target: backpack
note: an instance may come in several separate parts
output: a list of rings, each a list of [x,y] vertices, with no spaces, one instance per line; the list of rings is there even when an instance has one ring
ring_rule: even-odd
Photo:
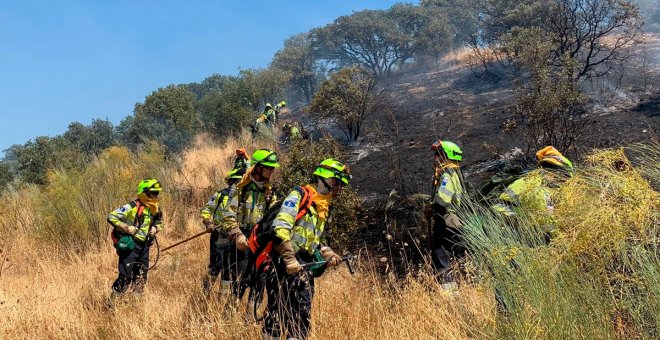
[[[260,221],[256,223],[252,230],[248,239],[249,251],[248,266],[257,272],[266,272],[269,268],[272,262],[271,252],[275,246],[281,242],[275,234],[275,229],[271,226],[280,209],[284,200],[280,200],[268,209]],[[295,222],[297,222],[308,212],[312,202],[312,196],[308,188],[295,186],[293,190],[298,191],[301,195],[298,214],[296,215]]]

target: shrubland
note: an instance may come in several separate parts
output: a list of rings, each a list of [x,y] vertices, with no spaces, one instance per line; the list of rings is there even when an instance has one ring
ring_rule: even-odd
[[[559,232],[548,245],[544,244],[533,219],[524,218],[513,227],[476,202],[470,202],[460,214],[465,223],[464,238],[470,253],[464,266],[473,268],[452,292],[444,290],[422,263],[401,278],[382,273],[376,266],[380,259],[367,248],[350,249],[341,241],[338,250],[349,250],[358,256],[356,275],[351,276],[344,267],[329,271],[317,281],[313,320],[313,338],[389,339],[554,338],[658,338],[660,296],[658,242],[660,196],[657,191],[658,145],[599,151],[585,159],[575,176],[555,190],[555,222]],[[40,337],[55,338],[259,338],[260,326],[246,320],[246,309],[216,292],[207,300],[201,291],[201,280],[206,270],[208,240],[202,237],[161,254],[157,267],[150,272],[146,292],[141,298],[129,295],[110,309],[107,304],[111,283],[116,275],[116,259],[105,220],[108,211],[132,199],[135,183],[145,176],[160,177],[165,187],[163,201],[167,229],[158,237],[161,247],[202,230],[198,213],[207,196],[220,185],[237,147],[273,146],[273,141],[261,140],[254,145],[246,133],[217,144],[201,137],[192,148],[186,149],[178,160],[164,160],[157,143],[136,151],[120,147],[109,148],[81,170],[51,170],[48,186],[29,186],[5,191],[0,202],[0,261],[0,334],[8,338]],[[307,166],[296,168],[295,164],[312,165],[325,156],[341,157],[340,149],[329,142],[312,146],[303,140],[280,152],[285,166],[276,181],[284,188],[308,179]],[[347,237],[354,235],[350,225],[338,224]]]

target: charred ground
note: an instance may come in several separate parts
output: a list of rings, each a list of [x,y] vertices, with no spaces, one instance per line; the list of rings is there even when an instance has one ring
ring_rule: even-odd
[[[447,139],[457,142],[464,151],[463,169],[466,179],[473,188],[497,170],[512,163],[529,165],[533,155],[523,141],[521,127],[516,124],[513,109],[516,97],[512,84],[516,76],[508,70],[496,75],[486,74],[479,68],[461,64],[446,63],[437,70],[408,72],[387,79],[387,108],[369,117],[365,124],[365,132],[359,141],[346,145],[354,175],[353,187],[364,200],[362,246],[377,244],[384,255],[391,253],[393,248],[404,249],[411,257],[417,252],[414,245],[423,246],[425,230],[421,209],[424,203],[423,194],[431,194],[432,158],[429,147],[437,139]],[[649,34],[632,52],[633,56],[625,69],[613,71],[611,77],[583,84],[585,92],[589,98],[586,130],[575,148],[567,152],[569,157],[578,161],[592,149],[614,147],[656,139],[660,120],[660,93],[657,86],[660,75],[660,60],[653,58],[660,50],[660,34]],[[301,120],[318,134],[329,131],[327,121],[319,122],[314,116],[303,115]],[[388,240],[387,234],[399,235],[398,239]],[[336,131],[330,130],[332,134],[341,135]]]

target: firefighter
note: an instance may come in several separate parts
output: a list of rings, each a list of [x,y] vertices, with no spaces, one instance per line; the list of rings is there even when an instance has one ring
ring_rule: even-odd
[[[452,282],[452,280],[446,270],[454,259],[462,256],[465,250],[459,243],[459,235],[461,224],[456,212],[460,205],[464,186],[459,164],[462,160],[462,152],[458,145],[450,141],[440,140],[433,144],[431,148],[434,154],[434,174],[433,181],[434,191],[431,203],[427,210],[431,218],[432,231],[430,237],[430,243],[432,263],[440,275],[442,281]]]
[[[112,236],[118,255],[118,276],[112,286],[112,297],[122,294],[131,286],[135,294],[141,294],[146,281],[149,267],[149,250],[158,232],[163,229],[163,214],[160,210],[159,203],[159,198],[162,188],[158,180],[153,178],[149,178],[141,181],[138,185],[136,199],[116,209],[109,214],[108,221],[113,227]]]
[[[225,177],[227,187],[215,192],[201,212],[202,219],[207,232],[211,233],[209,248],[209,254],[208,275],[204,278],[203,285],[204,292],[208,296],[211,290],[212,286],[219,276],[221,277],[221,291],[224,295],[229,292],[233,283],[237,278],[237,255],[239,251],[236,247],[235,243],[230,240],[225,230],[218,227],[223,225],[223,212],[226,207],[229,200],[230,193],[235,190],[237,183],[242,179],[246,169],[242,167],[238,167],[229,171]]]
[[[325,242],[324,234],[329,216],[329,210],[333,200],[344,187],[348,185],[351,177],[347,166],[335,159],[326,159],[317,166],[314,172],[314,182],[292,190],[284,200],[275,218],[270,226],[275,234],[276,246],[272,256],[274,265],[267,274],[266,285],[268,299],[267,312],[264,320],[263,339],[278,339],[286,333],[286,338],[306,339],[310,332],[314,287],[314,277],[304,269],[301,264],[314,261],[313,255],[317,250],[330,267],[340,265],[341,259]],[[302,206],[303,201],[311,202],[307,208]],[[303,214],[299,217],[302,210]]]
[[[259,149],[252,154],[251,165],[242,178],[230,192],[228,202],[222,212],[223,223],[222,228],[227,234],[232,243],[235,244],[236,252],[235,270],[235,276],[239,277],[239,281],[235,281],[231,291],[238,296],[242,295],[244,288],[239,282],[247,266],[247,254],[248,246],[246,236],[250,233],[253,226],[260,220],[264,213],[276,199],[272,186],[269,181],[275,169],[280,167],[277,153],[269,149]]]

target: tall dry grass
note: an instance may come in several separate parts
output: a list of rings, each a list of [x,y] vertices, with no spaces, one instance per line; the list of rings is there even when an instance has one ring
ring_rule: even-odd
[[[247,133],[219,144],[207,143],[203,137],[173,165],[164,165],[157,152],[146,150],[135,158],[123,148],[111,148],[82,173],[52,172],[50,186],[44,190],[34,187],[8,194],[2,204],[2,230],[12,237],[2,239],[2,252],[7,258],[0,274],[0,333],[6,338],[138,338],[209,338],[243,339],[260,337],[260,326],[245,321],[245,308],[241,304],[236,311],[233,304],[217,293],[208,301],[201,292],[201,280],[206,271],[208,248],[206,237],[197,239],[161,255],[158,267],[150,272],[147,290],[141,298],[126,297],[112,309],[107,306],[110,286],[116,275],[116,259],[104,220],[108,211],[132,198],[134,183],[142,177],[157,176],[164,184],[163,202],[167,228],[159,237],[160,244],[165,245],[201,229],[198,212],[210,192],[222,185],[223,174],[229,169],[235,148],[246,146],[249,152],[258,147],[273,147],[272,140],[261,140],[254,144]],[[382,278],[373,268],[365,267],[353,277],[343,269],[331,271],[317,282],[317,294],[314,301],[314,319],[313,338],[396,339],[404,337],[414,339],[442,338],[459,339],[486,336],[494,319],[492,298],[477,288],[462,287],[457,296],[445,294],[430,277],[411,277],[403,282]],[[90,183],[101,191],[83,190]],[[71,247],[77,242],[98,246]],[[93,213],[86,217],[84,211]]]
[[[492,48],[480,48],[476,49],[469,46],[465,46],[451,51],[445,54],[440,60],[443,64],[444,63],[461,67],[468,67],[466,66],[475,67],[480,66],[484,63],[488,63],[497,61],[499,57],[496,50]]]
[[[134,299],[129,296],[112,310],[106,307],[109,288],[115,277],[115,256],[110,248],[66,260],[38,253],[39,245],[22,238],[16,245],[19,249],[33,253],[31,258],[16,253],[11,256],[13,267],[1,277],[0,302],[0,333],[5,338],[54,338],[151,339],[155,338],[256,339],[261,335],[260,326],[243,321],[245,312],[242,307],[234,313],[225,298],[215,293],[208,301],[202,294],[200,284],[202,275],[206,269],[207,240],[197,240],[183,249],[163,257],[159,266],[150,273],[147,289],[143,297]],[[427,339],[431,338],[460,339],[487,337],[494,321],[492,302],[487,293],[474,288],[462,288],[456,297],[442,292],[436,284],[429,284],[422,278],[411,278],[403,283],[388,282],[365,268],[353,277],[343,268],[331,272],[317,281],[314,309],[312,338],[321,339]]]
[[[496,323],[495,330],[498,337],[523,339],[532,338],[557,339],[575,338],[596,339],[656,339],[660,334],[660,215],[660,194],[652,186],[658,171],[659,147],[655,144],[624,149],[599,151],[587,157],[581,165],[577,174],[553,191],[554,211],[554,225],[557,229],[557,236],[546,246],[544,240],[546,225],[539,224],[536,216],[521,216],[517,224],[503,219],[484,207],[469,201],[461,215],[466,224],[464,233],[467,245],[471,249],[472,259],[481,270],[482,285],[491,289],[498,297],[505,322]],[[635,163],[628,158],[633,154]]]
[[[355,277],[348,274],[345,268],[330,271],[317,281],[313,315],[312,339],[509,339],[559,339],[658,338],[660,308],[660,264],[658,246],[658,193],[648,184],[658,169],[659,148],[652,146],[636,158],[641,162],[630,161],[621,150],[592,155],[579,174],[558,190],[568,196],[555,206],[562,217],[556,220],[561,235],[548,246],[544,246],[536,228],[510,228],[486,209],[475,205],[464,213],[467,243],[473,254],[470,261],[478,268],[476,281],[462,284],[454,294],[445,292],[433,278],[421,272],[399,279],[383,276],[371,267],[367,252],[361,259],[361,265]],[[30,187],[5,194],[0,202],[0,316],[0,333],[3,338],[144,339],[150,338],[259,339],[261,326],[245,321],[246,311],[215,292],[209,300],[202,295],[201,283],[209,256],[206,235],[161,255],[158,267],[150,272],[145,294],[139,298],[128,295],[111,309],[106,306],[111,284],[116,275],[116,258],[104,222],[106,212],[132,198],[136,179],[156,173],[166,186],[163,199],[167,229],[158,237],[162,247],[202,229],[198,212],[210,192],[220,185],[236,147],[246,146],[249,151],[268,143],[268,139],[253,144],[247,134],[216,144],[202,139],[173,164],[158,161],[158,153],[147,150],[137,158],[126,157],[127,150],[111,149],[81,173],[53,172],[51,188]],[[496,293],[507,307],[505,312],[497,312]],[[88,190],[87,179],[102,190]],[[622,172],[615,164],[622,159],[626,165]],[[88,246],[75,247],[76,240]]]

